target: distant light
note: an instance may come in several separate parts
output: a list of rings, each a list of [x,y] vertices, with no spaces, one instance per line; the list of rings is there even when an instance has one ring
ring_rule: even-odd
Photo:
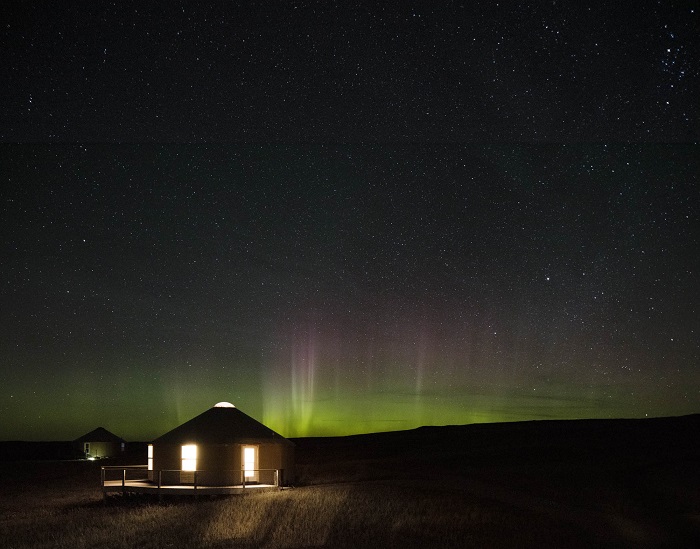
[[[92,461],[96,460],[96,458],[92,456],[87,458],[89,459],[88,460]]]
[[[228,402],[220,402],[216,404],[215,403],[214,407],[225,408],[235,408],[235,407],[232,403]]]

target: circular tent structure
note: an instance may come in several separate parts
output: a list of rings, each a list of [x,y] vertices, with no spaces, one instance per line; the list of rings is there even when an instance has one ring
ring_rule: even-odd
[[[242,484],[285,484],[286,480],[292,478],[294,463],[294,444],[271,429],[244,413],[228,402],[220,402],[208,410],[157,438],[148,447],[148,469],[153,480],[155,471],[160,471],[162,481],[171,484],[194,484],[196,474],[198,483],[222,486]]]

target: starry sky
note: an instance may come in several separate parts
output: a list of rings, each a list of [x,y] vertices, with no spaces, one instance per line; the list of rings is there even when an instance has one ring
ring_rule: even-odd
[[[3,84],[0,88],[0,305],[0,440],[73,440],[100,425],[129,440],[150,440],[220,401],[229,401],[285,436],[335,435],[476,422],[681,415],[700,411],[699,231],[700,171],[696,2],[418,2],[376,6],[375,2],[282,2],[24,4],[0,7]]]
[[[160,2],[75,0],[69,6],[54,2],[7,2],[0,10],[2,48],[1,139],[11,141],[186,141],[403,142],[448,141],[458,142],[665,141],[681,142],[698,138],[698,1],[471,1],[378,2],[370,0]]]

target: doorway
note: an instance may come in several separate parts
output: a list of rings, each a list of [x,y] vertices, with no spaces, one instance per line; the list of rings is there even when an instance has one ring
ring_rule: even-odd
[[[197,469],[197,446],[193,444],[181,445],[181,460],[180,483],[194,483],[195,479],[195,473]]]
[[[246,445],[242,447],[242,462],[243,476],[246,483],[259,482],[258,457],[258,446]]]

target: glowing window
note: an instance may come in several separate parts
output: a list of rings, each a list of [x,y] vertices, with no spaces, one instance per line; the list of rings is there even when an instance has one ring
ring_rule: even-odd
[[[196,471],[197,467],[197,445],[182,445],[182,464],[181,469],[184,471]]]
[[[256,476],[256,448],[252,446],[247,446],[243,448],[244,473],[246,478],[252,478]]]
[[[148,445],[148,470],[152,471],[153,469],[153,445]]]

